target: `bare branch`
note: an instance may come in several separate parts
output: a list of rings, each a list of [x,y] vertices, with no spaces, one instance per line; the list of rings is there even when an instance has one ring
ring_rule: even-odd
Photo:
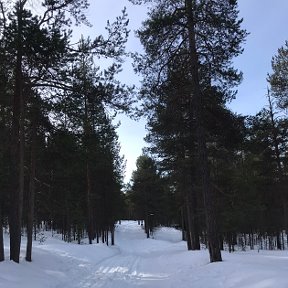
[[[0,9],[3,19],[3,25],[4,31],[6,29],[6,25],[7,21],[5,14],[4,7],[2,1],[0,1]]]

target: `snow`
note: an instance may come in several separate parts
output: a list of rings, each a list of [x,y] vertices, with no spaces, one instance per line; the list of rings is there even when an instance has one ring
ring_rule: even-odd
[[[0,263],[0,288],[76,288],[92,288],[103,287],[107,288],[146,287],[152,288],[171,287],[184,288],[188,287],[199,288],[268,288],[272,287],[283,288],[288,288],[288,251],[252,251],[229,253],[223,252],[223,262],[209,264],[208,250],[194,251],[187,251],[185,242],[181,241],[181,232],[172,228],[160,228],[154,234],[152,239],[147,239],[142,228],[134,221],[122,221],[122,224],[116,226],[116,245],[113,247],[102,244],[82,245],[71,243],[66,243],[57,237],[51,237],[50,233],[45,234],[46,238],[45,243],[34,242],[33,255],[33,263],[28,263],[24,260],[25,250],[25,238],[23,244],[20,264],[16,264],[8,260]],[[5,236],[5,251],[8,259],[8,238]]]

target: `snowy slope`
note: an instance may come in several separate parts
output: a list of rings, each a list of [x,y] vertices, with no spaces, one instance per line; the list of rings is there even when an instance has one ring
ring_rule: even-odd
[[[44,244],[34,243],[33,263],[26,263],[24,259],[24,245],[21,265],[15,264],[7,260],[0,264],[0,288],[7,288],[66,288],[92,288],[101,287],[112,288],[147,287],[184,288],[188,287],[199,288],[230,288],[234,287],[257,288],[288,288],[288,251],[259,251],[239,252],[231,254],[223,253],[224,262],[209,264],[208,251],[187,252],[186,243],[181,240],[180,232],[173,229],[163,228],[156,232],[153,239],[146,239],[143,230],[133,221],[123,221],[116,229],[116,247],[110,247],[100,244],[87,245],[69,244],[63,242],[54,237],[48,237]],[[6,246],[6,255],[8,259],[8,251]]]

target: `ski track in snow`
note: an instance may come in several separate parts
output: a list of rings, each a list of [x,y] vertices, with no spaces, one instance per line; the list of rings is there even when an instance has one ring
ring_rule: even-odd
[[[159,245],[160,243],[152,239],[145,239],[145,235],[140,226],[136,226],[134,222],[130,222],[131,226],[124,223],[124,225],[118,226],[118,237],[119,246],[116,246],[118,253],[114,256],[108,258],[95,265],[89,265],[89,269],[86,271],[89,276],[83,278],[79,283],[72,287],[75,288],[96,288],[101,287],[106,288],[133,287],[137,286],[150,287],[160,287],[158,282],[169,278],[168,273],[156,273],[152,271],[154,266],[149,265],[149,263],[161,262],[161,256],[164,252],[164,248],[159,252],[151,243],[145,248],[145,242],[155,242]],[[163,263],[159,263],[160,266],[163,265]]]
[[[14,263],[7,260],[0,264],[0,288],[130,288],[134,287],[145,288],[245,288],[288,288],[288,251],[253,251],[229,253],[223,252],[223,262],[210,264],[208,250],[196,251],[187,251],[185,242],[181,241],[181,232],[174,229],[168,228],[162,228],[154,235],[156,239],[147,239],[143,230],[135,221],[124,221],[116,227],[116,245],[112,247],[100,244],[90,245],[80,245],[64,242],[47,234],[47,240],[41,245],[34,242],[33,263],[26,263],[23,258],[25,254],[25,240],[22,246],[22,259],[20,265]],[[8,254],[7,237],[5,243],[5,253]]]

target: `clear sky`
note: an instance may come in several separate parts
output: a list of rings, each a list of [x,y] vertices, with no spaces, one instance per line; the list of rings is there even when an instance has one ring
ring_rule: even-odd
[[[238,88],[238,93],[236,99],[232,102],[230,106],[232,110],[242,114],[254,114],[264,107],[267,103],[266,97],[268,84],[266,80],[267,74],[271,72],[271,58],[277,53],[277,49],[284,45],[285,41],[288,40],[288,19],[287,15],[288,11],[288,0],[238,0],[240,15],[243,19],[243,27],[250,33],[244,46],[244,52],[235,61],[235,66],[244,73],[244,80]]]
[[[253,115],[266,105],[267,82],[266,81],[267,73],[271,72],[271,58],[277,53],[277,49],[283,45],[288,38],[288,19],[287,15],[288,11],[288,0],[238,0],[240,13],[240,17],[244,18],[243,27],[250,33],[244,45],[244,53],[235,60],[235,66],[244,73],[244,79],[242,83],[238,88],[237,98],[229,105],[233,111],[246,115]],[[145,8],[131,5],[127,0],[90,0],[91,5],[87,13],[87,17],[94,27],[90,28],[81,28],[83,34],[94,36],[103,33],[103,28],[108,19],[113,20],[116,16],[120,14],[121,9],[126,5],[130,21],[130,27],[131,31],[130,38],[127,44],[127,49],[131,51],[141,51],[141,47],[139,41],[134,36],[134,30],[140,27],[146,15]],[[119,138],[122,148],[121,152],[127,160],[126,176],[125,181],[129,181],[132,172],[135,168],[135,162],[145,144],[142,138],[146,135],[145,128],[145,120],[136,122],[125,117],[121,117],[121,121],[122,125],[118,129]],[[124,70],[120,77],[121,81],[128,84],[139,84],[139,78],[134,74],[130,63],[128,62],[124,65]]]

